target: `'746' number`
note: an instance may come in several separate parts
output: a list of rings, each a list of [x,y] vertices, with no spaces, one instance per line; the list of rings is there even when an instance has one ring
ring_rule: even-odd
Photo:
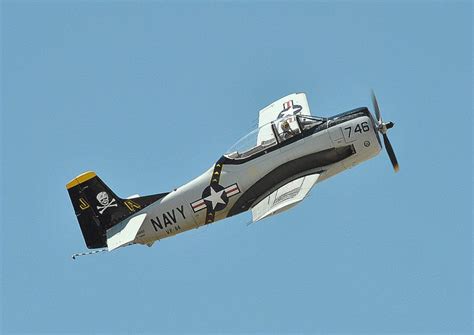
[[[363,122],[361,123],[356,125],[354,128],[350,126],[349,127],[345,127],[344,130],[348,130],[348,137],[352,137],[350,136],[354,134],[352,133],[360,133],[369,131],[369,126],[367,122]]]

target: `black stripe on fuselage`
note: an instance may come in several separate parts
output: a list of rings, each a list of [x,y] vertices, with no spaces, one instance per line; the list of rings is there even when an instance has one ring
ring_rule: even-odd
[[[214,189],[218,188],[222,189],[222,186],[219,185],[220,178],[223,165],[220,159],[215,165],[211,177],[210,185],[209,187]],[[209,224],[214,222],[215,218],[215,214],[216,210],[212,205],[206,204],[207,206],[206,213],[206,217],[205,224]],[[203,197],[204,199],[204,195],[203,193]]]
[[[248,210],[259,199],[264,195],[270,193],[284,181],[290,181],[293,176],[303,177],[305,172],[311,173],[315,173],[314,170],[340,161],[354,154],[355,150],[353,145],[341,147],[323,150],[319,152],[307,155],[283,164],[279,166],[267,174],[253,185],[240,197],[229,211],[227,217],[232,216]]]

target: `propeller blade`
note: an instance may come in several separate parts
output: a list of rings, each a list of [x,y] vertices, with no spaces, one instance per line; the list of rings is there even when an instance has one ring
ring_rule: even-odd
[[[393,149],[389,140],[386,134],[382,134],[384,142],[385,148],[391,161],[394,171],[397,172],[399,171],[399,165]]]
[[[379,124],[379,126],[382,122],[381,114],[379,108],[378,103],[374,92],[372,89],[371,96],[373,105],[377,120]]]

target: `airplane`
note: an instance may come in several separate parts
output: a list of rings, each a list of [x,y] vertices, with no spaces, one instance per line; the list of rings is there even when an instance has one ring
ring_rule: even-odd
[[[382,148],[380,133],[395,173],[400,169],[386,132],[394,126],[393,122],[383,122],[376,97],[372,91],[372,101],[375,114],[375,119],[366,107],[360,107],[328,118],[312,116],[305,93],[295,93],[285,96],[259,111],[258,128],[244,137],[214,163],[212,167],[198,177],[170,192],[142,196],[136,195],[120,199],[93,171],[86,172],[72,179],[66,186],[87,247],[93,251],[73,255],[73,257],[104,251],[110,251],[133,244],[152,245],[156,241],[251,210],[252,221],[256,222],[287,210],[298,204],[306,197],[313,186],[378,155]]]

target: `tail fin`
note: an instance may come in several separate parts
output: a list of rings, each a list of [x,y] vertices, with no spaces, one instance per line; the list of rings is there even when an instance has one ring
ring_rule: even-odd
[[[71,200],[87,247],[91,249],[96,248],[102,248],[107,246],[107,239],[106,234],[107,230],[139,211],[168,194],[164,193],[130,199],[121,199],[93,172],[89,171],[78,176],[71,181],[66,186]]]

